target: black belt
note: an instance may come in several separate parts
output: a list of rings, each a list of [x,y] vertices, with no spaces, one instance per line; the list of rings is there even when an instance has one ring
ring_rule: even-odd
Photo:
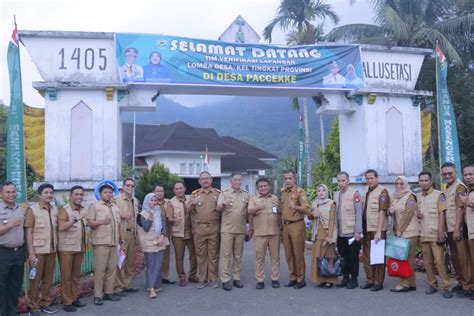
[[[135,229],[128,229],[127,227],[126,231],[133,232],[135,232]]]
[[[304,221],[304,219],[299,219],[301,220],[291,221],[283,220],[283,224],[287,225],[299,222]]]
[[[4,250],[13,251],[15,252],[20,250],[23,249],[24,245],[21,246],[12,248],[8,247],[0,246],[0,249]]]
[[[214,222],[197,222],[197,224],[204,225],[208,225],[215,224],[219,223],[216,221],[212,221]]]

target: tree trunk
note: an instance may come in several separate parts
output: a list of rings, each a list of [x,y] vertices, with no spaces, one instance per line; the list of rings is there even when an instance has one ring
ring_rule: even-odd
[[[309,127],[308,114],[308,98],[303,98],[304,123],[305,135],[306,158],[307,161],[306,166],[306,172],[307,176],[306,179],[307,187],[310,187],[312,184],[311,170],[310,149]]]

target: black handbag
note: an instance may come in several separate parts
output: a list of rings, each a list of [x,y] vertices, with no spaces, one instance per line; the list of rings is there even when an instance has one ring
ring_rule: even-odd
[[[317,269],[319,276],[324,277],[329,277],[340,276],[343,274],[344,258],[340,256],[332,257],[326,257],[327,247],[322,257],[317,257]]]

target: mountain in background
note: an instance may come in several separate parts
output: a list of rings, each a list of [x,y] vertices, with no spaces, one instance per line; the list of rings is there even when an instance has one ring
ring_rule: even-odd
[[[214,128],[222,136],[232,136],[260,148],[281,158],[285,158],[289,156],[297,157],[298,152],[299,122],[299,112],[292,110],[290,106],[290,99],[283,97],[235,97],[216,104],[204,105],[193,107],[188,107],[162,96],[157,99],[157,106],[155,112],[137,112],[137,123],[156,124],[167,124],[179,121],[183,121],[192,126],[197,127]],[[310,99],[308,108],[309,116],[311,157],[317,161],[317,152],[320,145],[320,132],[319,117],[315,113],[316,109],[314,104]],[[326,138],[330,128],[333,116],[324,116],[324,124]],[[122,118],[124,122],[133,122],[133,112],[122,112]]]

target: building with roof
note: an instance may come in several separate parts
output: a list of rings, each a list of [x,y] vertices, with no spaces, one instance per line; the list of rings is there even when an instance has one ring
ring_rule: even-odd
[[[271,168],[269,162],[276,161],[277,157],[254,146],[230,136],[220,136],[213,128],[199,128],[193,127],[180,121],[170,124],[158,125],[136,124],[135,165],[139,168],[146,169],[159,162],[169,168],[170,172],[179,176],[185,181],[188,193],[199,187],[197,180],[201,172],[205,170],[210,172],[213,177],[213,186],[220,189],[224,189],[230,186],[229,179],[231,172],[241,172],[243,176],[242,187],[252,194],[256,193],[255,186],[255,180],[260,176],[264,176]],[[132,159],[133,135],[133,123],[124,123],[122,133],[122,155],[125,162],[131,165]],[[207,147],[209,164],[205,163],[205,153]]]

